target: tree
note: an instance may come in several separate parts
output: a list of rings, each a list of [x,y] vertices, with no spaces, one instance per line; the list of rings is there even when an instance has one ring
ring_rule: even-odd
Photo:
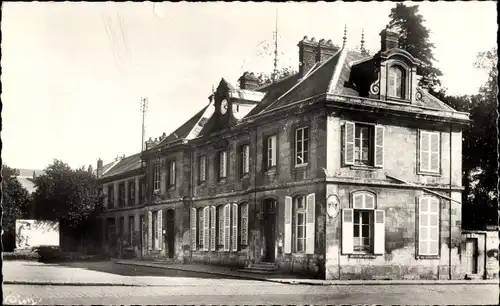
[[[2,203],[3,210],[2,227],[5,233],[4,246],[5,250],[13,250],[15,243],[15,223],[16,219],[21,219],[26,217],[30,200],[30,196],[28,192],[21,184],[16,177],[19,175],[19,170],[11,168],[6,165],[2,165],[2,194],[3,198]]]
[[[401,32],[399,43],[401,48],[408,51],[411,55],[420,60],[426,65],[417,69],[417,73],[423,76],[420,85],[427,83],[432,90],[441,85],[439,78],[443,73],[437,68],[432,65],[435,60],[433,53],[434,44],[429,41],[430,31],[427,27],[424,26],[424,17],[418,12],[419,5],[407,6],[402,3],[397,3],[396,7],[392,8],[389,16],[391,19],[389,26],[399,28]]]
[[[297,73],[298,71],[293,68],[291,66],[283,68],[282,68],[270,74],[262,73],[258,74],[259,86],[262,86],[270,84],[274,82],[277,82],[287,77]]]

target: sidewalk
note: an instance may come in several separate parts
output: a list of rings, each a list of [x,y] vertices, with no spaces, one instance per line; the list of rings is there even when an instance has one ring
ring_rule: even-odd
[[[262,275],[246,272],[239,271],[226,267],[206,265],[184,264],[164,264],[160,262],[156,262],[135,260],[113,259],[114,263],[125,265],[140,266],[175,270],[211,274],[221,276],[229,276],[242,279],[263,281],[286,284],[305,285],[364,285],[438,285],[469,284],[473,285],[488,284],[498,284],[498,280],[408,280],[326,280],[299,278],[296,276],[272,274],[274,275]]]

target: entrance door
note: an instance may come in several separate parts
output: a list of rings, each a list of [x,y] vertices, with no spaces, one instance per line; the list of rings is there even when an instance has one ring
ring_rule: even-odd
[[[477,239],[475,238],[467,238],[466,243],[466,260],[467,264],[466,271],[467,274],[477,274]]]
[[[174,210],[170,209],[166,211],[166,240],[167,254],[168,258],[174,258],[175,252],[175,228],[174,217],[175,213]]]
[[[275,254],[276,232],[276,218],[277,204],[276,200],[272,199],[268,199],[264,201],[264,215],[263,213],[264,228],[265,246],[264,261],[269,262],[275,262]]]
[[[140,233],[140,245],[141,255],[144,256],[145,254],[144,249],[145,251],[145,248],[144,243],[146,242],[145,233],[145,217],[144,215],[140,215],[140,227],[139,225]]]

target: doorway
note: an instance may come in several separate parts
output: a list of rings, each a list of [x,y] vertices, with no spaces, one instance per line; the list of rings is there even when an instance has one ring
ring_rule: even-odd
[[[167,253],[168,258],[174,258],[175,252],[175,222],[174,224],[175,218],[175,211],[172,209],[170,209],[166,211],[165,225],[166,231],[166,235],[165,239],[166,243]]]
[[[265,242],[264,251],[264,262],[274,262],[276,258],[276,223],[277,201],[274,199],[265,199],[263,205],[263,222]]]
[[[467,238],[466,243],[466,273],[469,274],[477,274],[478,272],[478,265],[477,238]]]
[[[140,216],[140,223],[139,227],[140,233],[139,232],[140,240],[140,248],[141,256],[144,256],[145,254],[145,248],[144,244],[145,244],[147,240],[145,236],[146,232],[145,228],[146,224],[145,221],[145,217],[142,213]]]

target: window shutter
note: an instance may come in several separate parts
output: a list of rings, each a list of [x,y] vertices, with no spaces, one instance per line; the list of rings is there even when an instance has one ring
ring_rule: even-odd
[[[211,251],[215,251],[216,249],[216,208],[215,206],[211,206],[210,209],[211,213],[210,220],[210,249]]]
[[[375,146],[374,163],[375,167],[383,167],[384,165],[384,126],[377,125],[376,127],[375,125]]]
[[[436,198],[431,198],[429,201],[430,206],[429,227],[429,255],[439,255],[439,228],[440,230],[439,221],[439,200]]]
[[[306,218],[306,254],[314,254],[315,246],[315,217],[316,219],[315,212],[315,193],[312,193],[307,196],[306,203],[306,213],[307,211]]]
[[[276,136],[271,136],[271,160],[272,166],[276,166],[276,156],[277,152],[276,143]]]
[[[162,249],[163,249],[163,239],[162,216],[162,210],[159,210],[157,213],[157,245],[158,243],[157,249],[161,250]]]
[[[191,250],[195,251],[197,246],[196,235],[197,231],[196,227],[197,221],[196,212],[197,214],[196,208],[191,208]]]
[[[210,223],[209,216],[210,210],[209,212],[210,207],[208,206],[203,209],[203,244],[202,244],[204,252],[209,250],[209,235]]]
[[[230,220],[230,204],[226,204],[224,207],[224,251],[229,251],[230,247],[230,231],[231,227]]]
[[[224,244],[225,239],[224,238],[224,208],[225,210],[224,206],[218,206],[219,219],[219,223],[218,225],[219,229],[218,238],[219,236],[218,245],[223,246]]]
[[[428,235],[429,236],[428,232],[429,216],[429,197],[423,197],[419,199],[419,213],[418,217],[419,221],[418,246],[418,255],[429,255]]]
[[[352,254],[353,252],[353,219],[354,217],[353,212],[354,214],[353,209],[343,209],[342,212],[342,254]]]
[[[241,219],[241,230],[240,228],[241,234],[241,242],[240,240],[241,245],[248,245],[248,205],[249,204],[246,203],[242,204],[240,209]]]
[[[440,136],[439,133],[431,133],[430,136],[430,171],[438,172],[439,170],[439,147],[440,142],[439,140]]]
[[[150,211],[148,211],[148,249],[151,250],[153,249],[152,240],[152,233],[153,235],[152,228],[152,212]]]
[[[423,171],[428,171],[429,169],[429,162],[430,164],[429,157],[429,150],[430,152],[429,143],[429,133],[427,132],[421,131],[420,136],[420,170]]]
[[[233,202],[232,207],[232,251],[237,251],[238,249],[238,206],[235,202],[234,204]]]
[[[374,234],[374,254],[384,254],[385,252],[385,211],[383,210],[375,210]]]
[[[249,173],[249,145],[245,145],[244,148],[244,154],[243,158],[244,162],[244,166],[243,173]]]
[[[344,146],[344,164],[349,165],[355,164],[354,163],[354,146],[355,128],[355,124],[352,122],[345,122],[345,132],[344,137],[345,135]]]
[[[173,187],[176,183],[176,162],[174,161],[172,161],[171,168],[171,184]]]
[[[292,198],[286,195],[285,200],[285,211],[284,215],[285,219],[284,226],[284,252],[288,254],[291,253],[292,233]]]

